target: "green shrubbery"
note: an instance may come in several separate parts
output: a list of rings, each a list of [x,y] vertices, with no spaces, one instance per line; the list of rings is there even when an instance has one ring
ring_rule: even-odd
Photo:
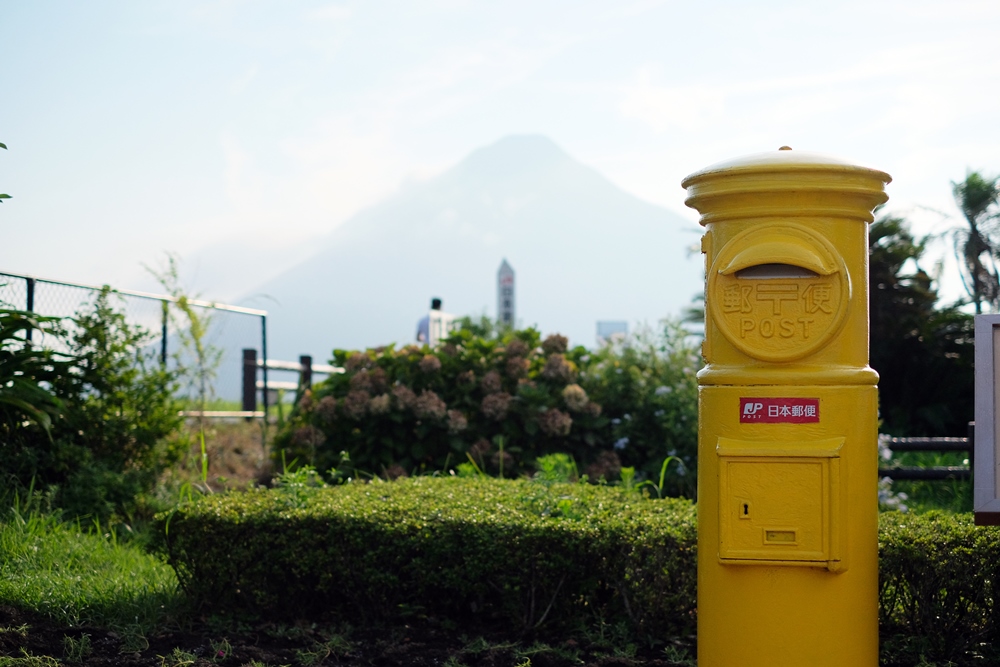
[[[622,487],[515,480],[428,477],[317,488],[317,480],[305,469],[284,478],[280,489],[204,498],[160,517],[172,563],[191,598],[209,608],[281,617],[319,615],[355,620],[395,620],[412,613],[432,616],[470,633],[483,625],[519,632],[537,627],[576,628],[597,622],[623,624],[632,636],[668,639],[691,635],[695,629],[696,521],[693,503],[681,499],[653,500]],[[973,526],[970,515],[931,514],[920,516],[887,512],[880,518],[880,616],[883,664],[903,665],[950,660],[956,665],[1000,658],[994,650],[999,630],[1000,530]]]
[[[146,332],[127,323],[123,314],[112,309],[107,289],[90,306],[65,327],[52,320],[16,311],[2,311],[0,346],[4,362],[0,367],[0,455],[5,484],[43,490],[54,504],[74,516],[88,515],[103,519],[116,512],[126,514],[135,509],[136,497],[152,488],[163,469],[178,460],[182,444],[168,438],[181,424],[174,393],[176,389],[175,377],[157,363]],[[63,339],[70,352],[65,356],[26,344],[21,334],[27,328]]]
[[[658,475],[663,460],[672,455],[682,462],[670,467],[666,485],[675,492],[693,491],[697,425],[696,372],[699,362],[680,327],[667,324],[661,334],[646,333],[594,352],[581,347],[569,348],[567,338],[553,334],[543,341],[536,330],[513,331],[496,338],[474,329],[462,329],[437,348],[410,346],[397,350],[391,346],[359,352],[336,350],[332,362],[345,368],[345,374],[331,376],[302,398],[275,443],[275,455],[328,472],[335,467],[340,475],[375,474],[390,478],[421,472],[476,469],[491,474],[514,476],[533,469],[537,457],[558,452],[569,454],[591,481],[617,479],[623,466],[636,467],[641,478]]]
[[[304,485],[203,498],[161,517],[171,562],[192,599],[214,609],[248,610],[271,615],[327,614],[354,621],[390,620],[409,613],[432,615],[465,628],[488,626],[514,632],[597,623],[625,623],[635,632],[665,639],[694,633],[696,527],[693,504],[683,499],[651,500],[620,487],[481,478],[419,477],[393,482],[353,483],[306,492]]]
[[[973,526],[972,515],[935,512],[919,515],[885,512],[880,515],[879,531],[880,579],[880,624],[883,660],[888,664],[913,665],[925,660],[953,661],[963,664],[986,664],[982,660],[1000,660],[1000,560],[1000,529]]]

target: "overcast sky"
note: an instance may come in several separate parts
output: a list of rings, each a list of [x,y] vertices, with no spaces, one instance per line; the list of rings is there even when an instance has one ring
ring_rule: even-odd
[[[943,229],[954,214],[949,185],[969,168],[1000,172],[1000,4],[994,0],[679,2],[647,0],[350,2],[156,1],[23,2],[0,0],[0,143],[0,190],[13,196],[0,207],[0,270],[123,287],[145,287],[141,264],[156,264],[168,249],[187,256],[203,246],[241,237],[276,252],[325,232],[408,182],[437,174],[475,149],[511,133],[543,133],[627,191],[693,219],[679,184],[684,175],[722,159],[780,147],[836,154],[890,172],[890,208],[918,220],[923,230]]]

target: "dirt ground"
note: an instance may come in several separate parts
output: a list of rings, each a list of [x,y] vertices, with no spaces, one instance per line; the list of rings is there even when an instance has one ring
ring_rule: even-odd
[[[619,647],[571,639],[553,643],[530,641],[511,642],[500,638],[460,637],[431,625],[335,632],[313,624],[283,626],[269,625],[225,631],[201,623],[186,631],[165,632],[152,637],[128,637],[100,628],[86,627],[66,628],[40,617],[10,607],[0,606],[0,665],[15,667],[56,667],[57,661],[69,665],[144,667],[229,667],[330,666],[421,667],[437,666],[458,667],[567,667],[574,665],[591,665],[601,667],[671,667],[684,664],[669,660],[663,648]]]

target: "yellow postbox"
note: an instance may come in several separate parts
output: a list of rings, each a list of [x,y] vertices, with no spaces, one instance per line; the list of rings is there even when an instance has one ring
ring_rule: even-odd
[[[716,164],[686,177],[682,184],[688,191],[686,204],[698,210],[706,230],[701,243],[706,259],[706,331],[703,353],[707,366],[699,373],[698,570],[698,667],[874,667],[878,660],[877,591],[877,373],[868,366],[868,229],[874,207],[886,201],[887,174],[826,156],[783,149]]]

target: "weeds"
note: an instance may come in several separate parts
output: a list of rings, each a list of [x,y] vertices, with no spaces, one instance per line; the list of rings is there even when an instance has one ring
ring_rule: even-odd
[[[64,657],[67,662],[78,663],[83,662],[92,652],[92,646],[89,634],[83,633],[78,640],[68,635],[63,637]]]
[[[678,667],[696,667],[697,661],[691,657],[687,650],[681,647],[675,646],[668,646],[663,649],[664,657]]]
[[[311,649],[303,650],[296,650],[296,659],[305,667],[309,667],[319,664],[329,657],[344,657],[350,654],[354,647],[353,643],[349,641],[341,635],[334,635],[323,642],[316,642]]]
[[[557,483],[565,483],[578,481],[579,475],[576,463],[572,457],[564,453],[556,453],[543,456],[537,458],[535,463],[537,470],[533,477],[534,480],[546,485]]]
[[[32,656],[25,648],[20,649],[21,657],[8,657],[0,656],[0,667],[58,667],[60,663],[56,658],[45,656]]]
[[[223,661],[232,654],[232,647],[228,640],[224,638],[218,642],[212,641],[209,642],[211,653],[211,660],[216,663]]]
[[[307,498],[316,490],[328,486],[314,466],[306,465],[296,468],[294,459],[290,464],[286,465],[282,454],[283,472],[276,474],[272,482],[275,488],[281,491],[285,496],[290,506],[297,508],[302,508]]]
[[[127,625],[119,629],[121,638],[120,653],[131,653],[144,651],[149,648],[149,643],[141,626],[137,622],[134,624]]]
[[[0,634],[14,634],[23,639],[26,638],[30,629],[30,625],[26,624],[23,624],[18,626],[0,626]]]
[[[194,664],[197,658],[193,653],[185,651],[178,647],[175,647],[169,656],[157,656],[160,660],[160,667],[188,667]]]
[[[656,492],[658,498],[662,499],[664,496],[664,490],[667,468],[672,461],[677,460],[680,466],[683,467],[683,463],[677,456],[668,456],[663,462],[660,469],[659,483],[655,484],[650,480],[646,480],[640,483],[636,484],[635,479],[636,472],[634,467],[623,467],[620,473],[622,486],[629,492],[635,491],[638,492],[644,487],[648,486]]]

